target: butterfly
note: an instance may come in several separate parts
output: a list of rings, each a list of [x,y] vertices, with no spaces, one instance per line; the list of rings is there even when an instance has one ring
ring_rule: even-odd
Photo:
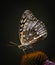
[[[43,39],[47,37],[47,30],[45,25],[44,22],[43,22],[35,17],[33,13],[29,10],[25,10],[24,13],[23,13],[21,18],[20,21],[19,34],[19,38],[21,43],[22,44],[17,47],[28,46],[32,44],[33,44],[38,41],[38,40],[43,38]]]

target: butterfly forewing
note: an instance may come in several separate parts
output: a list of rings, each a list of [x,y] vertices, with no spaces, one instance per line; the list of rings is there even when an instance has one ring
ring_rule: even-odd
[[[21,44],[28,45],[34,43],[39,39],[42,38],[40,37],[46,38],[47,34],[47,31],[44,23],[36,18],[32,13],[30,10],[26,10],[23,14],[21,18],[20,23],[19,35],[21,43]]]

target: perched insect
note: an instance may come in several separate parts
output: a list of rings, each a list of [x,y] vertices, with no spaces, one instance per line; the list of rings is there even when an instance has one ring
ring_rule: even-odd
[[[47,31],[44,23],[35,17],[30,10],[25,10],[25,11],[22,16],[20,22],[19,35],[19,37],[21,44],[19,47],[23,46],[27,46],[32,44],[38,41],[38,39],[43,38],[43,39],[47,37]]]
[[[24,50],[24,46],[26,50],[27,46],[29,49],[29,46],[33,44],[38,41],[38,40],[43,38],[43,39],[47,37],[47,32],[45,24],[34,16],[32,12],[29,10],[25,10],[23,14],[22,15],[20,22],[19,33],[18,32],[19,36],[19,37],[21,44],[22,45],[18,45],[19,48],[23,48]]]

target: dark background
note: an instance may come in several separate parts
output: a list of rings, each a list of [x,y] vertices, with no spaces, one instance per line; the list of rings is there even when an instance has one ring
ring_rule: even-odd
[[[54,12],[55,14],[54,10],[55,6],[54,8],[54,2],[52,1],[47,2],[49,1],[39,1],[35,0],[37,1],[33,0],[34,1],[30,0],[31,1],[26,1],[12,2],[9,1],[7,2],[8,1],[4,2],[6,1],[0,2],[1,3],[0,7],[2,8],[0,8],[1,10],[0,14],[1,13],[0,17],[1,15],[0,28],[1,28],[0,31],[0,61],[1,65],[5,65],[3,64],[10,65],[20,65],[22,54],[23,56],[23,52],[21,51],[20,50],[18,47],[13,46],[9,46],[9,41],[12,41],[16,43],[16,44],[20,44],[20,43],[17,32],[18,32],[19,22],[22,15],[25,10],[27,9],[32,11],[36,17],[45,22],[47,28],[48,34],[47,38],[39,43],[38,43],[36,47],[37,47],[37,50],[39,50],[43,51],[48,55],[49,59],[55,59],[55,17]]]

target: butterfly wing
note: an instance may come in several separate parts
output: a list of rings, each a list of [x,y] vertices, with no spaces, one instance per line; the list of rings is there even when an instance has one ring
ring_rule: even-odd
[[[34,43],[39,39],[42,38],[46,38],[47,36],[47,31],[44,23],[36,18],[32,13],[30,10],[26,10],[23,14],[20,21],[20,25],[19,34],[20,40],[22,45],[28,45]]]

